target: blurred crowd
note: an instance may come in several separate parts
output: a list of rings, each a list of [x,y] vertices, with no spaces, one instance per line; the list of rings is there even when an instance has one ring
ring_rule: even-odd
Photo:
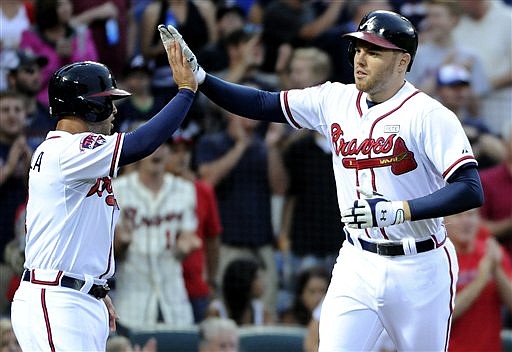
[[[449,235],[457,248],[460,270],[450,350],[500,350],[500,330],[512,328],[512,11],[510,0],[34,0],[1,0],[0,7],[0,313],[2,317],[0,351],[16,351],[9,328],[10,302],[23,270],[24,224],[28,168],[33,150],[56,125],[48,110],[48,82],[54,70],[73,61],[92,60],[108,64],[119,84],[133,95],[116,103],[117,111],[113,132],[128,132],[157,113],[177,91],[156,26],[161,23],[177,26],[205,70],[236,83],[274,91],[308,87],[330,80],[353,84],[353,70],[347,59],[347,43],[341,34],[354,31],[364,14],[375,9],[395,10],[412,20],[419,32],[420,43],[408,80],[456,113],[467,134],[478,162],[486,200],[482,208],[446,218]],[[289,325],[311,327],[305,349],[314,351],[319,312],[336,257],[344,239],[336,197],[330,141],[317,134],[274,123],[261,123],[228,113],[198,94],[190,113],[174,137],[146,159],[124,168],[112,184],[122,212],[115,238],[116,274],[111,282],[113,300],[119,314],[120,332],[156,325],[181,326],[200,325],[208,336],[227,330],[228,342],[236,351],[236,327],[244,325]],[[142,347],[132,346],[119,335],[110,345],[113,351],[156,350],[154,340]],[[204,346],[201,351],[214,351]]]

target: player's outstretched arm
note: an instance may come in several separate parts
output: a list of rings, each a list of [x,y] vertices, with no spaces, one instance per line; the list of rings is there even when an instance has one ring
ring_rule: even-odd
[[[168,57],[169,63],[173,72],[173,77],[179,90],[176,96],[158,113],[148,121],[132,132],[127,133],[126,132],[118,166],[123,166],[141,159],[151,154],[163,143],[170,138],[182,122],[189,110],[194,98],[197,87],[197,81],[191,69],[189,64],[183,55],[179,43],[175,42],[167,42],[164,44]]]
[[[160,24],[158,28],[163,43],[173,42],[174,41],[180,43],[184,56],[189,63],[198,81],[200,90],[212,101],[223,108],[235,114],[245,117],[257,120],[262,120],[271,122],[286,123],[286,120],[280,106],[279,93],[260,90],[254,88],[227,82],[211,75],[206,73],[198,63],[196,57],[190,49],[177,29],[170,25],[166,26]]]

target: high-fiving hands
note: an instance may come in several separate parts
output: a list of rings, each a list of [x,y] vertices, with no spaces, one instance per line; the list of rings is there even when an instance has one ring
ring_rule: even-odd
[[[203,83],[206,76],[206,73],[202,67],[198,65],[197,59],[193,52],[190,49],[177,29],[171,25],[166,26],[161,23],[158,28],[162,42],[167,52],[168,49],[168,43],[174,41],[178,42],[182,50],[183,55],[188,62],[195,76],[198,83],[199,84]]]
[[[349,228],[358,229],[376,227],[380,228],[403,223],[406,219],[406,210],[404,209],[406,202],[398,201],[391,201],[383,197],[381,194],[374,192],[370,194],[361,188],[357,188],[359,192],[367,197],[366,199],[361,199],[355,200],[353,206],[341,212],[341,221]]]

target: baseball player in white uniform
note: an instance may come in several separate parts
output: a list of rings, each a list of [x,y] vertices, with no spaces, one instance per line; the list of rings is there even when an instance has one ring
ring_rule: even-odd
[[[192,306],[189,301],[183,276],[181,260],[201,243],[195,232],[197,227],[195,187],[193,183],[166,172],[165,165],[170,154],[170,147],[165,143],[151,155],[137,163],[137,170],[115,179],[113,183],[118,203],[123,211],[116,232],[115,245],[116,253],[120,254],[124,246],[125,255],[122,260],[117,262],[116,281],[116,291],[113,300],[120,317],[120,324],[132,328],[141,328],[161,322],[175,326],[187,326],[193,324]]]
[[[323,303],[320,321],[320,352],[371,350],[384,328],[399,351],[418,350],[438,351],[447,350],[458,268],[454,249],[447,236],[442,217],[482,205],[483,196],[476,162],[469,143],[456,116],[436,101],[418,90],[404,79],[412,64],[418,43],[417,32],[408,19],[390,11],[372,11],[363,18],[357,31],[346,35],[349,41],[349,59],[354,68],[355,84],[349,85],[328,82],[320,86],[280,92],[267,92],[229,83],[205,73],[189,50],[183,50],[199,82],[201,91],[218,105],[239,115],[261,120],[288,123],[297,128],[306,128],[318,131],[331,141],[339,207],[347,236],[334,267],[332,280]],[[176,40],[185,48],[186,44],[174,27],[159,26],[164,40]]]
[[[167,45],[165,50],[178,52],[169,60],[179,92],[163,109],[144,125],[131,133],[110,135],[116,110],[112,100],[130,95],[125,91],[117,88],[116,82],[109,68],[97,62],[79,62],[66,65],[55,72],[49,84],[50,110],[52,116],[58,119],[56,130],[48,133],[47,137],[33,154],[29,174],[29,198],[27,207],[26,228],[25,270],[12,304],[11,318],[16,336],[24,351],[98,351],[105,350],[109,329],[115,329],[116,314],[109,297],[106,281],[114,272],[113,234],[118,214],[118,208],[112,185],[112,178],[116,176],[119,167],[149,155],[176,130],[188,111],[197,89],[197,83],[187,62],[182,59],[178,44]]]

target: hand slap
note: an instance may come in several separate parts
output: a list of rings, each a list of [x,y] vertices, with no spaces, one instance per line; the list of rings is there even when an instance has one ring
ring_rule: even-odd
[[[341,220],[347,227],[357,229],[376,227],[380,228],[403,223],[405,220],[405,212],[402,201],[390,201],[382,196],[381,194],[374,192],[370,195],[369,193],[365,192],[358,188],[358,191],[364,195],[369,196],[371,198],[363,199],[359,199],[354,201],[353,207],[344,210],[341,214]]]
[[[162,42],[167,51],[167,43],[171,41],[177,41],[180,45],[183,54],[190,66],[196,77],[198,84],[201,84],[204,80],[206,76],[206,73],[198,63],[195,55],[188,46],[181,35],[176,28],[171,25],[166,26],[161,23],[158,28]]]

